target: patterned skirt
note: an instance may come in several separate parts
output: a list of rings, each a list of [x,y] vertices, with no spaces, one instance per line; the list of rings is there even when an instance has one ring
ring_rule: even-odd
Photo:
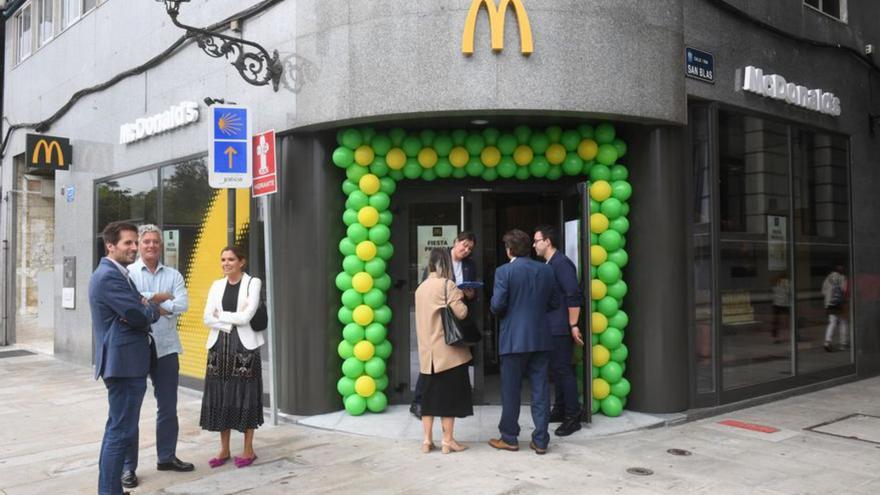
[[[249,350],[241,344],[236,328],[234,326],[231,333],[221,332],[215,344],[208,352],[207,365],[201,411],[200,426],[206,431],[222,431],[232,429],[242,432],[248,429],[257,429],[263,422],[261,359],[259,349]]]

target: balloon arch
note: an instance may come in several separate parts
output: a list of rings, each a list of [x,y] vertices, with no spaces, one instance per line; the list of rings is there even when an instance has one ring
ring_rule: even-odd
[[[627,167],[617,162],[628,150],[610,122],[596,125],[583,124],[572,130],[554,126],[541,130],[522,125],[506,132],[498,129],[409,132],[396,127],[383,134],[370,128],[340,129],[332,161],[347,173],[341,189],[347,197],[342,220],[348,228],[338,247],[345,260],[334,282],[342,293],[338,319],[344,327],[337,351],[343,361],[337,386],[346,410],[353,415],[385,411],[388,401],[384,391],[389,384],[385,365],[392,352],[387,327],[393,315],[385,299],[392,282],[385,269],[394,251],[390,243],[392,218],[389,206],[398,182],[404,179],[425,179],[479,177],[489,182],[502,178],[555,180],[564,176],[585,176],[590,178],[590,220],[591,328],[593,412],[618,417],[624,408],[631,386],[624,376],[628,351],[623,341],[629,316],[620,308],[628,289],[620,274],[628,261],[624,238],[629,228],[627,201],[632,193]],[[582,367],[582,354],[575,365]],[[580,367],[576,376],[584,376]]]

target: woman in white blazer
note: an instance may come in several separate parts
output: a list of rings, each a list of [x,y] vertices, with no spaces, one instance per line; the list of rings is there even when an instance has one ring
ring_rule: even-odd
[[[228,246],[221,251],[221,267],[226,277],[214,282],[210,289],[204,311],[204,322],[210,331],[206,345],[208,354],[200,423],[204,430],[221,432],[221,449],[218,455],[208,462],[212,468],[225,464],[230,458],[230,437],[232,428],[244,433],[244,447],[242,455],[233,458],[237,467],[249,466],[257,457],[253,449],[254,432],[263,422],[261,359],[259,349],[265,342],[264,333],[252,330],[250,323],[260,303],[261,280],[244,272],[246,257],[242,250],[235,246]]]

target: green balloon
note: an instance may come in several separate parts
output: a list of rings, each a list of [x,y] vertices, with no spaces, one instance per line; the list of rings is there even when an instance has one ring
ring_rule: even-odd
[[[623,337],[622,332],[618,329],[614,327],[607,327],[605,331],[599,334],[599,340],[602,345],[611,351],[618,348],[621,345]]]
[[[531,176],[537,177],[541,178],[546,176],[550,169],[550,165],[547,159],[543,156],[536,156],[528,166],[528,169]]]
[[[496,168],[492,167],[485,167],[481,175],[482,179],[486,181],[491,182],[498,178],[498,173]]]
[[[402,148],[407,157],[416,157],[423,146],[421,141],[418,137],[414,136],[409,136],[404,139],[402,144]]]
[[[425,181],[432,181],[436,179],[437,178],[437,174],[435,169],[433,168],[427,169],[429,168],[425,168],[424,170],[423,168],[421,175],[421,179]]]
[[[622,331],[628,326],[629,319],[627,314],[623,310],[619,310],[619,311],[609,318],[609,325],[619,329]]]
[[[364,263],[364,269],[361,271],[365,271],[374,278],[380,277],[384,274],[386,269],[386,265],[385,261],[380,258],[376,257],[371,260]]]
[[[450,136],[446,135],[439,135],[434,139],[433,144],[434,149],[439,157],[447,157],[451,151],[454,146],[454,144]]]
[[[335,282],[336,286],[340,291],[344,291],[352,287],[352,275],[344,271],[337,275]]]
[[[345,272],[352,276],[364,270],[366,264],[355,255],[349,255],[343,258],[343,268]]]
[[[344,325],[346,325],[353,322],[353,313],[351,309],[342,306],[338,311],[337,316],[339,321]]]
[[[599,146],[598,153],[595,159],[600,163],[609,166],[613,165],[616,161],[618,157],[617,154],[617,149],[613,145],[609,144],[603,144]]]
[[[595,140],[600,144],[605,144],[610,143],[614,140],[615,136],[615,130],[613,126],[609,123],[603,123],[598,125],[595,129],[594,134]]]
[[[382,192],[389,196],[396,192],[397,186],[395,180],[389,177],[380,178],[380,192]]]
[[[343,376],[338,380],[337,385],[337,389],[338,393],[344,397],[347,397],[355,393],[355,381],[349,377]]]
[[[611,177],[610,177],[612,181],[624,180],[628,180],[628,170],[626,166],[619,164],[615,164],[610,169],[611,173]]]
[[[597,267],[593,266],[590,266],[590,277],[591,279],[595,279],[598,277],[597,272]],[[597,243],[593,243],[590,245],[594,245]]]
[[[349,128],[344,131],[342,135],[342,141],[343,145],[353,150],[360,146],[363,142],[363,137],[361,133],[358,129],[353,128]]]
[[[358,215],[356,210],[350,209],[346,209],[343,214],[343,221],[346,226],[349,226],[353,224],[358,223]]]
[[[343,292],[341,299],[344,306],[352,310],[364,302],[364,297],[359,293],[353,289],[348,289]]]
[[[616,264],[621,268],[625,267],[628,263],[628,256],[627,252],[623,249],[619,249],[608,253],[608,260]]]
[[[624,362],[620,362],[622,363],[619,363],[625,375],[626,369],[626,363]]]
[[[561,166],[551,165],[546,175],[546,179],[551,180],[557,180],[561,177],[563,172]]]
[[[383,211],[387,210],[390,205],[390,196],[386,193],[381,191],[369,197],[368,203],[379,211]]]
[[[451,176],[454,168],[451,164],[448,159],[444,157],[445,158],[440,158],[434,168],[438,178],[447,178]]]
[[[616,231],[622,235],[626,234],[628,232],[630,225],[628,219],[622,215],[617,218],[609,222],[609,228]],[[622,204],[621,206],[621,212],[623,209]]]
[[[614,251],[621,248],[622,244],[622,237],[617,231],[609,229],[599,235],[599,243],[605,250],[609,252]]]
[[[479,156],[481,152],[485,146],[485,141],[483,137],[479,134],[473,133],[468,136],[465,140],[464,145],[468,152],[472,156]]]
[[[385,244],[390,240],[391,234],[390,228],[387,226],[382,224],[378,224],[368,230],[368,238],[377,245],[381,245]]]
[[[597,307],[598,311],[607,317],[614,315],[619,309],[618,301],[614,297],[606,296],[597,302]]]
[[[376,134],[376,130],[371,127],[364,127],[360,128],[364,143],[365,144],[370,144],[372,140]]]
[[[530,137],[529,141],[529,145],[532,149],[535,155],[543,155],[551,143],[549,137],[544,133],[540,132],[536,132]]]
[[[558,143],[561,139],[561,137],[563,132],[560,126],[550,126],[544,131],[550,141],[553,143]]]
[[[510,156],[504,155],[501,159],[497,167],[498,171],[498,175],[503,178],[510,178],[514,176],[517,170],[517,165]]]
[[[468,136],[468,132],[463,129],[456,129],[451,132],[450,136],[455,146],[456,145],[463,145],[465,141]]]
[[[386,297],[383,291],[376,288],[375,287],[362,296],[362,302],[368,306],[373,309],[377,309],[385,304]]]
[[[377,413],[384,411],[388,403],[386,395],[381,391],[376,391],[375,393],[366,399],[366,404],[367,408],[370,412]]]
[[[609,384],[613,384],[618,382],[622,377],[623,371],[620,365],[613,361],[611,361],[601,368],[601,377],[606,380]]]
[[[629,204],[625,202],[623,204],[622,211],[622,215],[624,216],[628,216],[630,209]]]
[[[342,340],[338,345],[337,350],[339,356],[343,359],[347,359],[353,356],[354,347],[351,343],[346,340]]]
[[[622,377],[617,383],[611,385],[611,393],[615,396],[622,398],[626,397],[629,395],[631,388],[631,384],[626,378]]]
[[[513,132],[517,139],[519,144],[526,144],[530,139],[532,132],[531,128],[525,125],[520,125],[515,128]]]
[[[357,190],[350,194],[348,200],[353,210],[358,211],[365,206],[369,205],[369,198],[366,194],[359,190]]]
[[[501,134],[499,130],[493,127],[487,127],[481,133],[485,141],[486,145],[494,146],[496,145],[500,135]]]
[[[463,168],[454,168],[453,170],[452,177],[455,178],[464,178],[468,176],[467,171]]]
[[[621,157],[625,155],[627,151],[627,145],[622,139],[616,138],[610,143],[615,147],[617,151],[618,157]]]
[[[590,208],[590,213],[595,213],[600,212],[601,206],[601,204],[597,201],[592,199],[592,198],[589,200]]]
[[[391,321],[392,315],[392,310],[386,305],[384,305],[374,310],[374,321],[381,324],[386,325]]]
[[[389,130],[388,134],[391,141],[394,146],[400,146],[407,135],[406,131],[401,128],[393,128]]]
[[[346,168],[353,164],[354,158],[354,154],[352,149],[342,146],[335,149],[332,155],[332,160],[335,165],[341,168]]]
[[[599,266],[597,270],[598,277],[603,283],[610,284],[615,282],[619,279],[621,274],[620,269],[617,265],[611,262],[606,261]]]
[[[423,129],[419,134],[419,138],[424,146],[432,146],[433,143],[436,136],[436,132],[431,129]]]
[[[601,402],[600,400],[592,399],[591,402],[591,414],[595,415],[599,412],[600,408]]]
[[[595,366],[591,366],[591,378],[596,378],[600,377],[600,368]]]
[[[376,383],[376,389],[379,391],[384,391],[386,390],[389,383],[389,380],[387,374],[377,378],[379,379],[374,379]]]
[[[601,401],[601,410],[603,414],[609,417],[615,417],[619,416],[622,412],[623,406],[619,398],[613,395],[610,395]]]
[[[390,211],[386,210],[379,213],[379,221],[378,223],[383,225],[390,226],[393,220],[393,215]]]
[[[388,172],[388,177],[398,182],[404,179],[405,177],[402,171],[400,170],[392,170]]]
[[[374,356],[365,363],[364,369],[366,374],[374,378],[377,378],[385,374],[386,369],[386,365],[385,360],[377,356]]]
[[[611,360],[620,363],[624,362],[628,356],[628,349],[625,344],[621,344],[616,350],[611,351]]]
[[[347,179],[342,183],[342,190],[345,195],[348,196],[355,191],[359,190],[358,184]]]
[[[598,339],[598,335],[594,334],[591,334],[591,346],[593,346],[597,345],[599,341]]]
[[[485,167],[479,157],[472,156],[464,168],[469,176],[474,177],[482,176],[481,175]]]
[[[371,145],[375,154],[381,156],[385,156],[390,150],[392,146],[391,140],[388,136],[383,134],[379,134],[374,137],[371,141]]]
[[[375,346],[375,355],[382,359],[388,359],[392,352],[392,345],[387,339]]]
[[[365,329],[359,325],[355,323],[348,323],[343,329],[343,338],[351,344],[354,345],[364,339],[365,333]]]
[[[387,330],[386,326],[377,322],[373,322],[365,328],[365,338],[369,341],[375,345],[382,343],[387,337]]]
[[[583,164],[581,173],[586,176],[589,176],[593,166],[596,164],[595,160],[590,160],[588,161],[584,161]]]
[[[512,134],[504,134],[499,137],[497,142],[497,146],[502,155],[512,155],[514,151],[518,144],[517,138]]]
[[[612,196],[622,202],[626,202],[630,198],[632,194],[632,187],[627,181],[623,180],[620,180],[612,182]]]
[[[416,159],[410,157],[406,162],[402,170],[404,176],[409,179],[416,179],[420,177],[422,172],[422,168]]]
[[[595,163],[590,169],[589,173],[591,181],[606,180],[606,181],[610,179],[610,170],[607,166],[600,163]]]
[[[595,300],[591,300],[590,305],[591,310],[590,311],[591,313],[597,311],[597,304]],[[593,346],[599,340],[595,339],[594,339]],[[597,268],[592,266],[591,266],[591,270]]]
[[[354,182],[358,182],[361,178],[369,172],[368,168],[358,165],[354,164],[349,166],[346,170],[346,175],[348,179]]]
[[[569,152],[566,157],[562,165],[562,169],[565,174],[569,176],[574,176],[580,174],[583,168],[583,161],[576,152]]]
[[[373,286],[381,290],[386,292],[390,289],[391,285],[391,279],[388,274],[384,274],[375,280]]]
[[[367,239],[368,233],[368,229],[359,223],[351,224],[347,229],[347,236],[356,244],[361,242]]]
[[[523,166],[522,167],[518,167],[514,177],[518,179],[519,180],[526,180],[530,178],[531,176],[529,169],[529,167]]]
[[[628,291],[628,286],[622,279],[607,286],[607,295],[614,297],[619,300],[622,300],[626,295]]]
[[[394,249],[391,243],[385,243],[385,244],[377,246],[377,256],[387,262],[392,257],[394,253]]]
[[[563,132],[559,142],[566,148],[566,151],[571,152],[576,151],[582,139],[581,135],[578,131],[569,129]]]
[[[364,374],[364,370],[365,366],[363,362],[354,357],[346,358],[342,365],[342,370],[345,376],[350,378],[355,379]]]
[[[344,399],[344,404],[346,411],[350,414],[354,416],[358,416],[363,414],[366,410],[367,405],[366,403],[366,399],[355,393],[355,394],[350,395]]]
[[[618,199],[611,197],[602,202],[600,209],[601,213],[605,215],[609,220],[613,220],[621,216],[622,207],[622,203]]]
[[[384,157],[376,156],[373,162],[369,168],[370,172],[380,178],[387,176],[390,170]]]
[[[592,139],[594,136],[594,129],[592,125],[586,124],[581,124],[577,129],[583,139]]]

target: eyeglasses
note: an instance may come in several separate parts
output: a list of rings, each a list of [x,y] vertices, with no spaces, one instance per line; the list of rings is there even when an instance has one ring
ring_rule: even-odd
[[[534,239],[533,245],[535,245],[540,242],[547,240],[546,238],[542,238],[540,239]]]

